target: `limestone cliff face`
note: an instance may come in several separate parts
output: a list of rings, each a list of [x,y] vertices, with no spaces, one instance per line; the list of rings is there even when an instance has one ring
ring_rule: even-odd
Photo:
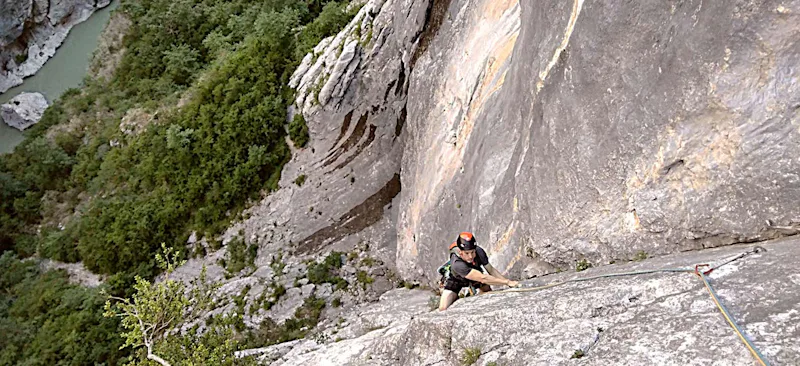
[[[800,55],[800,1],[755,1],[718,5],[694,1],[648,1],[623,5],[607,1],[585,2],[449,1],[371,0],[342,33],[322,42],[304,61],[290,82],[298,91],[293,113],[303,113],[310,127],[311,145],[296,152],[284,171],[282,189],[251,209],[243,222],[231,228],[228,237],[245,229],[247,239],[305,254],[366,240],[383,249],[386,262],[395,263],[403,278],[430,281],[455,234],[464,230],[473,231],[498,267],[517,276],[536,276],[572,267],[580,259],[599,265],[640,254],[657,255],[796,234],[800,228],[800,140],[800,98],[797,66]],[[307,177],[302,187],[292,183],[301,174]]]
[[[410,74],[398,231],[397,265],[406,277],[429,278],[456,232],[470,229],[487,248],[497,266],[534,276],[569,267],[582,257],[595,264],[629,258],[641,250],[651,255],[758,240],[796,233],[800,222],[800,159],[800,70],[800,1],[764,1],[717,4],[699,1],[649,1],[630,3],[579,0],[564,2],[451,1],[441,26]]]
[[[35,73],[50,58],[65,39],[69,31],[74,25],[84,21],[97,9],[107,6],[111,0],[0,0],[0,65],[0,93],[22,83],[22,79]]]

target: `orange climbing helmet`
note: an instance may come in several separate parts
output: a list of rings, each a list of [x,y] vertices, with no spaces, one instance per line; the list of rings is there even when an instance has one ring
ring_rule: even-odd
[[[477,243],[475,238],[473,234],[469,232],[463,232],[459,234],[459,235],[455,243],[457,247],[461,250],[473,250],[477,249]]]

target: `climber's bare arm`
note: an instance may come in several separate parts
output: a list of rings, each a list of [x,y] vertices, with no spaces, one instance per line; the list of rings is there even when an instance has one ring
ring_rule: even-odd
[[[502,275],[497,269],[490,264],[483,265],[486,269],[489,275],[500,279],[507,280],[507,278]]]
[[[470,280],[478,282],[489,285],[509,285],[510,281],[504,278],[500,278],[472,269],[465,277]]]

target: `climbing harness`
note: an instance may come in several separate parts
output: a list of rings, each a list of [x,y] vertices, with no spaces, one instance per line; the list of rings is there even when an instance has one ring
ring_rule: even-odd
[[[754,248],[712,266],[708,264],[698,264],[693,268],[672,268],[636,271],[614,273],[581,278],[570,279],[541,286],[522,288],[513,288],[486,293],[489,295],[496,293],[521,292],[529,292],[542,290],[555,287],[569,283],[589,281],[597,279],[639,275],[657,273],[691,273],[698,277],[703,283],[712,298],[713,301],[728,323],[733,328],[737,335],[758,362],[763,366],[770,366],[770,364],[749,339],[721,302],[706,276],[716,269],[752,254],[766,251],[763,247],[755,246]],[[708,268],[705,270],[700,270],[703,268]]]

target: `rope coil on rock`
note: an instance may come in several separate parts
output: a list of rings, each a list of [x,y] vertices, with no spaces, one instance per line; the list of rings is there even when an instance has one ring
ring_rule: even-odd
[[[758,362],[763,366],[770,366],[770,364],[749,339],[741,328],[735,321],[727,309],[721,302],[706,276],[716,269],[733,262],[753,253],[759,253],[766,250],[759,245],[750,250],[723,261],[713,266],[706,264],[699,264],[692,268],[672,268],[648,270],[635,271],[614,273],[581,278],[570,279],[541,286],[526,288],[513,288],[487,293],[529,292],[542,290],[555,287],[569,283],[589,281],[597,279],[639,275],[657,273],[691,273],[697,276],[703,283],[712,298],[713,301],[729,325],[733,328],[737,335]],[[703,267],[708,267],[707,271],[699,271]]]

